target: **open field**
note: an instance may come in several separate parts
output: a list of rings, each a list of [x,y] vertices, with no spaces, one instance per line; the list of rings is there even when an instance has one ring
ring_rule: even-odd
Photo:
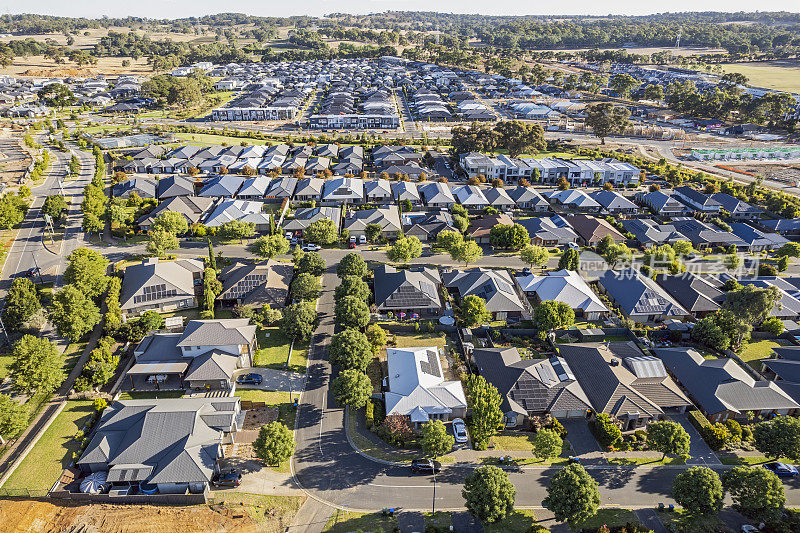
[[[28,76],[32,77],[49,76],[93,76],[98,74],[109,75],[129,74],[142,75],[151,75],[155,74],[145,58],[134,59],[123,57],[99,57],[97,64],[80,66],[69,62],[58,64],[51,59],[47,59],[42,56],[30,56],[26,58],[20,57],[15,57],[11,66],[0,68],[0,74],[6,74],[14,76]],[[122,67],[122,60],[130,60],[130,66]]]
[[[735,72],[743,74],[749,78],[749,85],[791,92],[800,92],[800,61],[778,61],[747,63],[731,63],[722,65],[725,72]]]

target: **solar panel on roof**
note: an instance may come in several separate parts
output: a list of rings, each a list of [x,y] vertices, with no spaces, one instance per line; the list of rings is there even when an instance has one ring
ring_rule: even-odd
[[[434,350],[426,350],[427,357],[427,361],[423,360],[420,361],[420,367],[421,371],[427,374],[438,378],[442,377],[440,366],[437,354]]]

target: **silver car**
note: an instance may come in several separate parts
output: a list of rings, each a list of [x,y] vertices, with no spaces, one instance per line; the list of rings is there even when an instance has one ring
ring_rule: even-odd
[[[464,421],[459,418],[457,418],[452,421],[453,432],[456,443],[468,443],[468,435],[466,425]]]

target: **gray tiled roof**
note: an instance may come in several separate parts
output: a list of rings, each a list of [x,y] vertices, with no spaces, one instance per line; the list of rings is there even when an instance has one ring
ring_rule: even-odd
[[[374,276],[375,305],[384,310],[401,309],[440,309],[442,305],[438,291],[442,281],[437,270],[432,268],[406,269],[400,271],[388,265],[383,265],[375,269]]]
[[[195,320],[189,321],[177,345],[178,347],[187,346],[226,346],[251,344],[255,336],[256,326],[250,324],[249,318],[237,319]]]

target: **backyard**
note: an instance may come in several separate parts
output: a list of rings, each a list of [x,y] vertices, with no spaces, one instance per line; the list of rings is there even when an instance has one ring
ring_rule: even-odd
[[[763,359],[767,359],[772,357],[772,348],[786,345],[786,341],[780,340],[775,341],[769,340],[761,340],[763,341],[751,342],[746,345],[740,355],[741,359],[758,372],[761,370],[761,365],[760,361]]]

